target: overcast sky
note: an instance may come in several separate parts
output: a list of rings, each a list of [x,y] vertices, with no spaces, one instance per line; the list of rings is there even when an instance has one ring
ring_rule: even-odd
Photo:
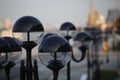
[[[28,15],[33,16],[37,18],[41,21],[43,25],[48,26],[54,26],[62,24],[62,23],[67,21],[71,22],[76,25],[78,25],[85,26],[87,22],[89,10],[90,3],[89,5],[90,0],[0,0],[0,21],[2,21],[7,18],[11,19],[11,20],[15,21],[19,18],[23,16],[24,16]],[[113,8],[119,7],[120,1],[120,0],[93,0],[93,2],[95,5],[98,12],[105,16],[106,19],[108,9]]]

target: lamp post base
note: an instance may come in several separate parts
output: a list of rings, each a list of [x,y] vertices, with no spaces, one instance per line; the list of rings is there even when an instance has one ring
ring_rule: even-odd
[[[32,70],[31,68],[31,70],[33,74],[31,77],[31,78],[26,75],[27,73],[27,71],[25,65],[24,60],[21,60],[20,75],[20,80],[24,80],[28,79],[33,80],[39,80],[38,71],[37,60],[35,58],[34,62],[34,66]],[[34,76],[34,79],[32,79],[32,76]]]

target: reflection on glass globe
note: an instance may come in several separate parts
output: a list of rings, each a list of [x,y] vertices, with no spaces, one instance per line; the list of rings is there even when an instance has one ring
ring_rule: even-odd
[[[60,34],[64,36],[68,41],[71,39],[74,34],[76,29],[74,25],[70,22],[67,22],[63,23],[60,27]]]
[[[78,61],[82,55],[82,51],[77,47],[73,47],[73,54],[75,54],[74,56]]]
[[[81,61],[85,58],[86,52],[86,51],[89,47],[91,45],[92,39],[90,35],[84,32],[80,32],[76,34],[73,38],[74,42],[74,46],[75,46],[80,50],[81,50],[82,55],[80,59],[77,59],[74,55],[73,53],[72,58],[75,62],[80,62]]]
[[[71,58],[71,52],[58,52],[54,53],[40,53],[40,59],[42,63],[48,67],[48,68],[53,69],[55,68],[59,70],[60,69],[64,67],[69,61]]]
[[[39,37],[41,37],[41,42],[47,38],[52,35],[59,35],[57,34],[51,33],[47,33],[45,34]]]
[[[73,30],[71,30],[68,32],[64,30],[60,30],[59,33],[63,36],[65,36],[63,37],[69,36],[71,39],[72,37],[75,33],[75,31]]]
[[[16,32],[14,33],[13,34],[14,38],[19,41],[21,42],[25,42],[29,40],[31,42],[35,42],[37,45],[40,41],[40,39],[41,37],[39,36],[43,35],[43,32],[31,32],[30,31],[29,36],[28,38],[28,33],[24,32],[21,33],[19,32],[20,33]]]
[[[88,33],[84,32],[80,32],[78,33],[73,37],[74,41],[74,43],[77,47],[84,46],[87,48],[90,46],[91,46],[92,42],[92,38]]]
[[[78,41],[74,41],[74,46],[78,48],[80,46],[82,46],[82,42]]]
[[[67,32],[66,31],[62,31],[60,29],[59,33],[63,36],[66,36]]]
[[[0,53],[0,65],[3,67],[7,65],[9,61],[10,57],[8,54],[9,53]]]
[[[16,62],[20,61],[21,55],[22,57],[22,52],[20,51],[18,52],[11,52],[9,53],[10,57],[9,62],[12,61],[15,63],[18,63]]]
[[[76,30],[75,26],[70,22],[66,22],[62,24],[60,28],[60,30],[64,30],[67,31],[72,30]]]
[[[74,41],[74,45],[72,45],[78,48],[81,46],[85,46],[86,48],[90,48],[92,46],[93,42],[94,41],[83,41],[85,42],[78,41]]]
[[[28,42],[36,42],[34,43],[38,44],[40,40],[39,41],[40,36],[44,30],[43,26],[40,21],[36,18],[31,16],[24,16],[22,17],[16,21],[13,27],[13,31],[12,29],[13,33],[13,37],[20,41],[20,42],[24,42],[25,44],[26,40]]]
[[[22,53],[20,52],[10,52],[6,53],[0,53],[0,64],[3,66],[1,67],[5,67],[9,62],[11,62],[15,65],[19,60],[20,62],[20,60]]]

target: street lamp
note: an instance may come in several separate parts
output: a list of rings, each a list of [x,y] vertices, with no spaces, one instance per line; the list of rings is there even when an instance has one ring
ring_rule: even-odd
[[[100,72],[100,65],[99,60],[98,47],[99,47],[98,43],[99,43],[101,39],[101,35],[102,33],[98,28],[94,27],[90,28],[86,28],[85,31],[89,33],[92,37],[93,41],[93,46],[92,47],[94,48],[94,52],[92,54],[94,53],[95,57],[94,55],[94,60],[92,59],[93,62],[92,65],[93,63],[92,68],[93,79],[95,80],[99,80],[100,78],[101,73]],[[92,57],[93,59],[93,54]],[[94,67],[95,65],[95,69]]]
[[[73,38],[73,39],[76,43],[77,40],[78,47],[80,51],[81,49],[82,55],[83,56],[79,59],[80,60],[76,59],[73,55],[72,58],[75,62],[79,62],[83,60],[85,57],[87,49],[89,49],[91,42],[92,44],[92,39],[90,35],[88,33],[84,32],[80,32],[76,34]],[[89,53],[87,53],[87,63],[88,61],[87,65],[88,69],[87,73],[88,75],[87,80],[90,80],[90,64],[89,57]]]
[[[61,31],[66,31],[68,33],[64,36],[69,42],[69,39],[73,38],[69,35],[70,30],[71,31],[75,31],[76,29],[74,25],[70,22],[66,22],[62,24],[60,28]]]
[[[116,28],[117,29],[113,31],[118,35],[120,35],[120,24],[118,19],[116,22],[117,24],[117,22],[119,23],[115,26]],[[120,68],[120,57],[118,56],[120,56],[118,52],[117,51],[117,66],[119,70]],[[117,40],[117,45],[115,46],[115,50],[118,50],[119,51],[120,48],[118,47],[120,42]],[[119,19],[120,19],[120,18],[119,17]],[[114,42],[115,42],[115,41],[114,40]],[[117,46],[117,47],[116,48],[116,46]]]
[[[1,52],[5,52],[3,53],[1,53],[0,56],[1,57],[0,60],[2,58],[6,59],[4,60],[5,61],[1,60],[0,61],[2,61],[2,64],[4,61],[4,66],[1,66],[5,69],[6,75],[7,80],[10,80],[10,75],[9,77],[10,69],[19,61],[22,54],[21,51],[22,51],[21,47],[13,38],[9,37],[3,37],[2,39],[4,40],[3,43],[0,44],[3,44],[2,48],[0,46],[1,51],[3,48],[4,51]]]
[[[88,33],[84,32],[80,32],[76,34],[73,38],[73,39],[78,45],[79,50],[83,51],[82,52],[82,57],[78,60],[74,58],[76,57],[72,56],[72,58],[75,62],[79,62],[83,60],[85,57],[86,51],[89,47],[92,42],[92,38],[91,37]]]
[[[12,33],[13,31],[13,36],[16,40],[17,41],[19,42],[22,47],[26,50],[26,59],[27,57],[26,64],[26,68],[21,70],[23,70],[24,71],[20,71],[22,72],[19,74],[24,76],[19,77],[21,78],[21,80],[25,79],[25,75],[22,74],[25,74],[26,72],[26,79],[29,80],[33,80],[32,75],[33,70],[32,72],[33,67],[32,66],[31,51],[40,41],[39,37],[44,30],[43,26],[39,20],[32,16],[26,16],[22,17],[16,21],[13,27]],[[24,67],[24,61],[21,62],[21,67]],[[38,75],[37,73],[37,75],[33,75],[35,76],[33,77],[37,76],[37,80],[38,79]],[[36,63],[36,59],[35,62],[33,63]],[[35,70],[37,70],[36,68]]]
[[[70,61],[71,55],[72,50],[71,47],[68,42],[65,38],[59,35],[52,35],[48,37],[42,41],[39,47],[38,53],[39,51],[40,55],[40,59],[43,64],[48,68],[53,71],[53,80],[57,80],[58,78],[58,73],[61,68],[62,68]]]
[[[68,41],[68,43],[71,38],[72,38],[69,34],[70,31],[75,31],[76,29],[74,25],[70,22],[66,22],[62,24],[60,28],[61,31],[66,31],[68,33],[64,36]],[[70,80],[70,74],[71,76],[70,72],[71,74],[70,67],[70,62],[68,62],[67,67],[67,80]]]

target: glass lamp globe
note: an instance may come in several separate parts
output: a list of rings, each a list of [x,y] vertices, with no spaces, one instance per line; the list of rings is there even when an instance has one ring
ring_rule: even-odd
[[[7,41],[10,46],[10,50],[8,52],[10,58],[9,59],[9,63],[11,67],[15,65],[19,60],[20,62],[20,59],[22,55],[22,49],[20,45],[16,42],[14,38],[8,37],[3,37],[3,39]]]
[[[86,51],[89,47],[92,42],[92,37],[91,39],[90,35],[85,32],[80,32],[76,34],[73,38],[74,42],[74,46],[78,46],[77,47],[82,53],[82,55],[80,59],[75,58],[74,54],[73,53],[72,58],[75,62],[79,62],[83,60],[85,56],[86,52]]]
[[[70,34],[74,34],[73,33],[76,29],[74,25],[70,22],[66,22],[62,24],[60,28],[61,32],[60,32],[68,41],[71,37]],[[66,32],[67,32],[67,33],[66,34]]]
[[[40,21],[36,18],[32,16],[24,16],[22,17],[16,21],[13,27],[12,33],[13,31],[13,37],[17,40],[23,43],[20,44],[24,44],[23,45],[28,42],[30,43],[31,41],[32,45],[35,45],[33,46],[37,45],[40,41],[39,42],[40,38],[39,40],[40,37],[38,37],[42,34],[43,34],[44,29],[43,26]]]
[[[56,35],[52,33],[48,33],[44,34],[42,37],[41,35],[42,39],[41,41],[42,41],[52,35]]]
[[[10,58],[8,53],[7,53],[10,49],[10,45],[2,38],[0,38],[0,45],[1,43],[0,48],[0,69],[6,66],[7,65]]]
[[[92,43],[92,38],[88,33],[84,32],[80,32],[76,34],[73,38],[76,46],[78,47],[82,46],[86,46],[86,48],[90,46]]]
[[[68,42],[64,37],[57,35],[52,35],[42,41],[41,45],[39,47],[40,58],[41,62],[45,65],[50,69],[54,71],[54,70],[57,71],[64,67],[69,61],[71,57],[71,51],[72,53],[71,48]]]
[[[91,27],[93,28],[86,29],[86,33],[87,31],[91,36],[93,39],[94,40],[100,39],[101,35],[102,32],[97,28],[95,27]]]

